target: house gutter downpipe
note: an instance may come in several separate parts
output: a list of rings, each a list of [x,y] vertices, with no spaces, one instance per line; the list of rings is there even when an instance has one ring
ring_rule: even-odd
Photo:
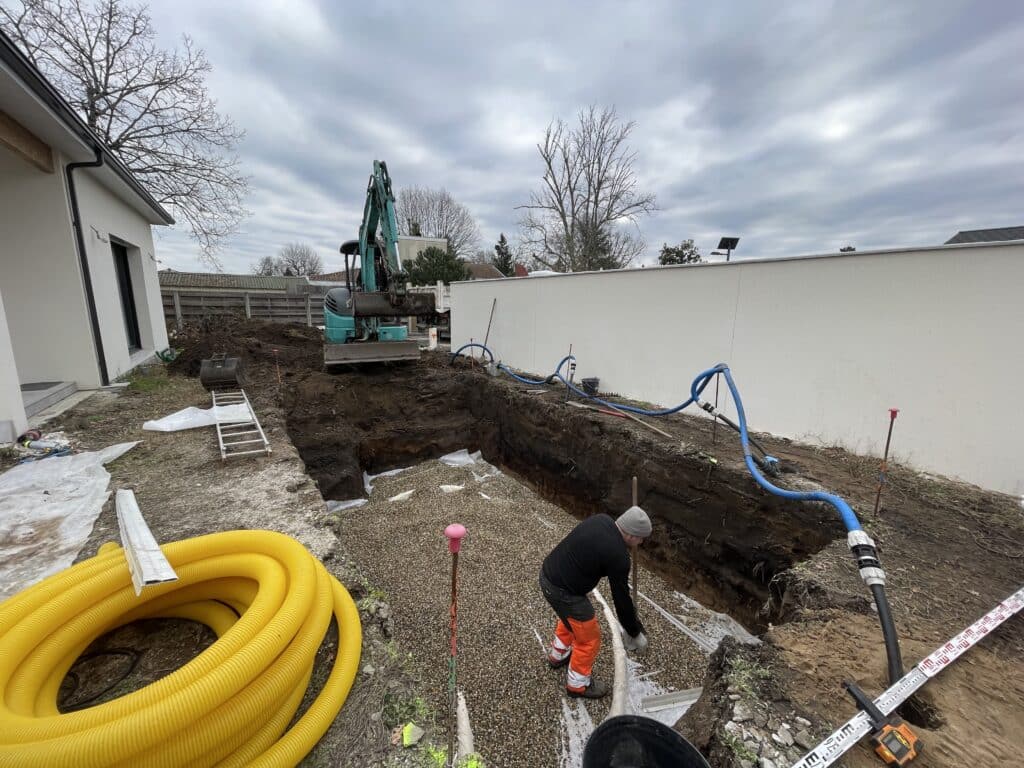
[[[101,385],[106,387],[110,383],[98,318],[95,297],[92,285],[76,189],[74,182],[73,171],[80,168],[91,168],[103,166],[103,155],[98,147],[92,146],[95,158],[91,161],[69,163],[65,167],[65,173],[78,254],[89,314],[97,361],[99,368]]]

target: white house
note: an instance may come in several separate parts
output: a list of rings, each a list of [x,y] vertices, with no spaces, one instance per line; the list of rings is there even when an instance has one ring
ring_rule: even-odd
[[[58,398],[75,390],[102,387],[167,346],[151,226],[173,224],[173,220],[5,35],[0,32],[0,443],[12,440],[26,428],[28,417]]]

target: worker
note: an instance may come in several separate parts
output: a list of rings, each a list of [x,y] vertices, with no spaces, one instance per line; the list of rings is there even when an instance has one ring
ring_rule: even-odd
[[[632,506],[615,520],[608,514],[594,515],[579,523],[551,552],[543,562],[539,579],[542,593],[559,618],[547,657],[549,665],[556,669],[568,665],[566,688],[569,696],[596,699],[607,695],[610,686],[590,676],[600,647],[600,631],[593,606],[587,595],[604,576],[608,578],[617,615],[622,628],[623,643],[628,650],[642,651],[648,646],[644,628],[639,620],[629,591],[630,551],[651,534],[652,526],[647,513],[638,506]]]

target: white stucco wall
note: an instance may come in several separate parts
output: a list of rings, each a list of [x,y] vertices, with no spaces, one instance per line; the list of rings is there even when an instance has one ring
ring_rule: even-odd
[[[833,257],[717,264],[452,284],[452,348],[485,335],[493,298],[498,298],[488,344],[505,363],[530,372],[549,373],[571,346],[579,361],[575,377],[600,376],[602,390],[669,406],[686,400],[693,375],[722,360],[732,367],[752,429],[822,444],[838,444],[859,453],[882,453],[890,406],[900,408],[893,440],[893,456],[918,468],[958,478],[995,490],[1024,495],[1024,466],[1017,443],[1024,430],[1024,411],[1015,400],[1024,373],[1024,301],[1024,243],[850,254]]]
[[[9,364],[5,361],[14,361],[13,350],[10,339],[2,293],[0,291],[0,443],[12,442],[28,428],[20,391],[20,384],[16,365]]]
[[[8,327],[19,377],[22,382],[73,381],[83,388],[99,386],[99,378],[62,176],[59,170],[52,174],[43,173],[9,151],[0,147],[0,291],[3,295]],[[58,154],[54,165],[59,169],[64,161]]]
[[[109,377],[113,380],[129,370],[143,358],[168,346],[151,227],[144,218],[96,181],[88,169],[76,171],[76,184],[88,258]],[[130,269],[143,351],[130,356],[111,244],[111,237],[128,246]]]

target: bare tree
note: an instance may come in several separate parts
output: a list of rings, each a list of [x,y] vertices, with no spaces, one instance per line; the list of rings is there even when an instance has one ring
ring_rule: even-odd
[[[323,270],[322,260],[311,246],[298,243],[289,243],[282,248],[278,255],[277,262],[280,270],[279,274],[284,274],[294,276],[306,276],[320,274]]]
[[[470,259],[481,238],[476,222],[466,206],[458,202],[444,189],[419,188],[415,186],[401,189],[397,195],[396,210],[400,234],[426,237],[447,239],[449,249],[459,258]]]
[[[251,268],[254,275],[261,276],[271,276],[280,274],[277,261],[272,255],[265,255],[258,260]]]
[[[645,247],[637,225],[638,219],[657,210],[655,195],[638,191],[634,167],[637,155],[626,144],[636,123],[621,121],[614,108],[601,109],[592,106],[578,113],[578,126],[572,127],[559,119],[552,120],[538,149],[545,166],[542,188],[531,195],[530,202],[517,208],[524,211],[521,221],[523,243],[537,263],[560,272],[622,267],[629,264]]]
[[[161,203],[171,207],[176,217],[187,222],[206,262],[216,266],[216,250],[225,237],[234,232],[247,213],[243,206],[249,180],[241,174],[234,150],[243,134],[228,117],[219,114],[204,81],[211,68],[202,51],[185,35],[181,50],[165,50],[157,46],[147,7],[127,5],[122,0],[21,0],[18,9],[0,6],[0,26],[82,115],[85,121]]]

